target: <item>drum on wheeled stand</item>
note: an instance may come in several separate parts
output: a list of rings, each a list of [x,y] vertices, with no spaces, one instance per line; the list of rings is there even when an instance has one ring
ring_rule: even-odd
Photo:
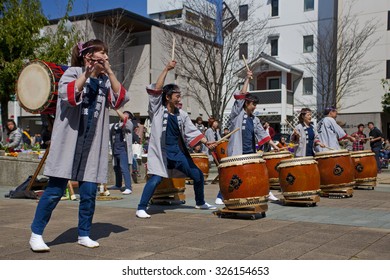
[[[185,187],[185,178],[162,178],[162,180],[156,189],[151,199],[151,204],[173,204],[178,203],[185,204],[185,193],[184,195]]]
[[[363,187],[367,187],[372,189],[376,186],[377,180],[377,167],[376,163],[375,154],[370,150],[364,150],[360,151],[355,151],[351,152],[351,157],[353,161],[354,166],[355,182],[356,180],[355,188]]]
[[[221,193],[224,199],[224,203],[226,207],[219,211],[218,215],[241,214],[251,214],[251,218],[255,219],[255,214],[260,213],[265,218],[265,213],[268,209],[269,181],[267,168],[264,161],[261,157],[261,154],[247,154],[247,155],[227,157],[222,159],[220,165],[218,166],[219,176],[219,184]]]
[[[282,160],[278,166],[279,174],[279,180],[284,198],[284,204],[291,203],[298,204],[296,203],[315,206],[320,200],[319,194],[320,192],[320,175],[317,163],[314,159],[314,157],[299,157],[292,159]]]
[[[323,196],[333,198],[347,198],[353,196],[353,187],[355,184],[354,165],[350,154],[348,150],[335,150],[331,151],[328,151],[316,153],[315,158],[317,161],[320,174],[321,183],[321,191],[320,195]]]

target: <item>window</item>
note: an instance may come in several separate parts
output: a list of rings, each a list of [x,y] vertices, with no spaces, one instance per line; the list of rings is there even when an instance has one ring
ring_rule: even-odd
[[[239,59],[242,59],[243,54],[245,58],[248,58],[248,43],[242,43],[240,44],[239,45]]]
[[[277,78],[268,78],[268,89],[271,90],[280,89],[280,80],[277,76]]]
[[[278,56],[278,38],[273,37],[275,38],[270,38],[271,54],[271,56]]]
[[[310,11],[314,10],[314,0],[304,0],[304,11]]]
[[[313,52],[313,48],[314,42],[313,35],[308,35],[310,36],[304,36],[303,39],[303,52],[306,53]]]
[[[313,93],[313,78],[311,77],[307,77],[309,78],[303,78],[303,95],[312,95]]]
[[[248,20],[248,5],[240,5],[239,8],[239,22]]]
[[[274,17],[278,16],[279,14],[279,0],[271,0],[271,16]]]
[[[387,30],[390,30],[390,11],[388,11],[387,27]]]
[[[387,60],[386,63],[386,79],[390,79],[390,60]]]

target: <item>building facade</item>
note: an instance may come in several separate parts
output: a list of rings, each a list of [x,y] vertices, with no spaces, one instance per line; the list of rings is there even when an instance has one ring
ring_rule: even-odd
[[[390,137],[390,119],[382,110],[381,101],[384,94],[381,84],[381,78],[390,79],[390,50],[389,46],[390,12],[390,0],[377,0],[374,4],[364,0],[266,0],[262,1],[242,0],[225,1],[232,10],[237,11],[235,16],[240,24],[252,20],[251,16],[267,19],[267,36],[263,51],[259,53],[252,53],[250,40],[241,42],[237,59],[241,60],[241,53],[247,54],[248,63],[255,76],[250,85],[251,91],[259,96],[261,101],[255,113],[263,119],[271,122],[281,132],[288,130],[284,122],[285,118],[294,123],[298,112],[304,107],[310,107],[316,114],[317,118],[321,118],[323,109],[332,104],[339,108],[339,120],[346,123],[345,129],[349,133],[355,132],[358,124],[373,121],[377,127],[383,130],[385,136]],[[365,52],[360,63],[372,65],[372,69],[361,76],[358,83],[353,81],[345,91],[339,94],[341,83],[338,79],[345,69],[337,68],[343,56],[340,52],[345,38],[351,35],[347,29],[341,31],[343,18],[356,18],[356,34],[363,32],[366,23],[375,21],[377,29],[361,48],[373,42],[377,42]],[[186,1],[168,1],[148,0],[148,13],[151,18],[164,22],[174,22],[175,25],[182,24],[185,20]],[[333,54],[323,60],[324,44],[329,44],[327,52]],[[242,68],[236,72],[239,77],[244,78],[246,71],[242,63]],[[225,116],[229,115],[233,100],[226,109]],[[327,88],[321,86],[327,83],[332,84]],[[251,9],[256,9],[255,13],[250,13]],[[327,35],[327,43],[323,43]]]

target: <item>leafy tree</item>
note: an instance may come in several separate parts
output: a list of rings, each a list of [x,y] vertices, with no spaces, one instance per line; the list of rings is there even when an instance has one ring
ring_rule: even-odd
[[[2,110],[2,119],[5,121],[8,115],[8,103],[15,94],[15,82],[20,71],[26,59],[35,58],[34,52],[41,42],[39,35],[40,29],[48,23],[42,12],[40,1],[36,0],[6,0],[1,2],[0,11],[0,99],[0,103]]]
[[[64,16],[55,27],[49,27],[49,23],[47,19],[43,14],[41,4],[39,0],[6,0],[1,2],[0,8],[0,101],[3,124],[8,117],[8,102],[15,99],[15,87],[18,76],[23,66],[30,60],[38,59],[53,62],[59,64],[66,64],[69,58],[70,50],[77,40],[78,34],[74,28],[68,31],[68,15],[73,6],[73,0],[68,1],[66,12]],[[44,29],[45,35],[41,36]]]

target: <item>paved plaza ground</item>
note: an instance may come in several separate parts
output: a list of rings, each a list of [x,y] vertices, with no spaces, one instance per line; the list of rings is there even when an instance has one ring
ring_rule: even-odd
[[[322,198],[316,207],[284,206],[280,203],[268,203],[269,208],[264,219],[259,215],[255,221],[246,216],[235,218],[220,218],[209,211],[194,209],[194,203],[192,186],[187,184],[185,205],[152,205],[149,210],[152,215],[151,219],[143,220],[135,217],[135,212],[144,184],[134,184],[134,193],[125,197],[118,191],[111,191],[111,195],[123,198],[110,201],[97,201],[91,237],[100,243],[100,248],[88,249],[77,245],[78,201],[61,201],[54,212],[51,220],[44,233],[44,239],[51,248],[51,252],[38,254],[31,251],[28,242],[30,234],[30,226],[37,204],[36,200],[4,198],[4,194],[16,186],[0,186],[0,228],[1,232],[0,247],[0,259],[5,260],[189,260],[317,260],[390,260],[390,170],[384,170],[378,177],[378,185],[374,190],[366,189],[354,190],[353,198],[341,199]],[[218,190],[218,184],[207,184],[205,188],[206,201],[213,203]],[[281,197],[281,193],[274,189],[276,196]]]

